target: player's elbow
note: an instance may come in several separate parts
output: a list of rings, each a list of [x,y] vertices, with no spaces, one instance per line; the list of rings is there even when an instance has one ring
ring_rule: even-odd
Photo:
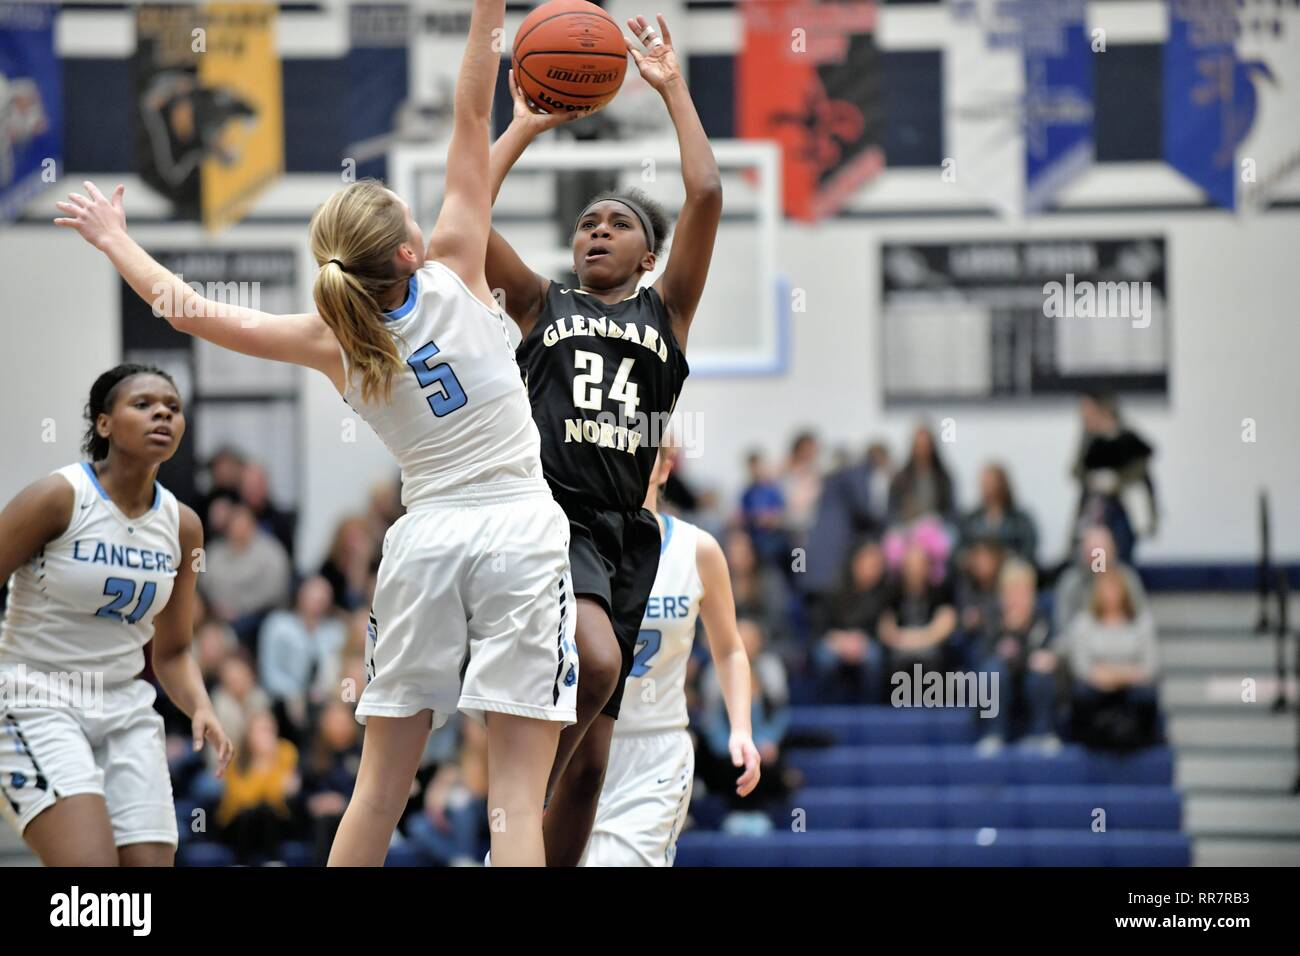
[[[706,174],[687,187],[686,194],[687,200],[720,208],[722,203],[723,189],[720,173],[715,166],[712,172]]]

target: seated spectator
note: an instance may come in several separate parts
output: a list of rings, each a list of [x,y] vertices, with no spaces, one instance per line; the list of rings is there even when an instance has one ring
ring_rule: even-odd
[[[979,540],[991,540],[997,542],[1004,551],[1032,564],[1036,562],[1037,528],[1031,516],[1017,507],[1008,476],[1004,468],[998,464],[988,464],[981,470],[979,482],[981,502],[979,507],[967,514],[961,525],[961,543],[964,548]]]
[[[889,495],[894,476],[893,464],[889,450],[883,442],[875,441],[868,446],[866,457],[870,472],[868,496],[870,518],[876,526],[882,527],[886,524],[889,514]]]
[[[234,851],[237,861],[242,864],[254,863],[273,856],[280,842],[291,835],[293,822],[289,802],[299,791],[301,783],[298,773],[298,752],[289,741],[280,739],[274,717],[269,711],[261,711],[250,718],[236,755],[226,771],[224,792],[216,814],[221,839]]]
[[[762,776],[756,788],[745,799],[736,795],[736,782],[741,770],[733,765],[730,750],[730,725],[722,692],[711,661],[700,677],[700,743],[696,749],[699,778],[710,791],[726,795],[732,811],[723,825],[730,832],[756,833],[769,831],[773,826],[764,809],[785,798],[795,782],[794,775],[784,764],[782,745],[790,720],[788,681],[785,666],[779,656],[764,649],[764,636],[760,625],[752,619],[738,618],[737,626],[751,663],[752,696],[751,717],[753,741],[762,759]]]
[[[959,626],[960,644],[963,650],[982,647],[998,626],[1000,610],[999,578],[1004,558],[1002,548],[993,540],[977,540],[967,548],[962,561],[955,588],[956,606],[959,613]]]
[[[360,744],[358,727],[350,707],[336,698],[328,704],[320,714],[318,727],[304,766],[302,794],[305,810],[311,825],[314,865],[326,866],[333,840],[355,786],[360,760]]]
[[[194,507],[204,527],[205,539],[209,545],[224,533],[230,506],[239,501],[240,485],[245,462],[243,456],[232,447],[224,447],[217,450],[208,461],[209,490],[201,496]],[[220,502],[221,506],[213,509]]]
[[[1137,614],[1147,607],[1147,597],[1140,578],[1134,568],[1120,561],[1110,532],[1105,526],[1097,525],[1086,530],[1082,536],[1076,561],[1062,572],[1057,580],[1054,593],[1053,625],[1055,633],[1063,635],[1080,613],[1086,610],[1091,603],[1093,584],[1096,574],[1113,569],[1118,570],[1126,580],[1127,591]]]
[[[457,758],[441,762],[425,788],[420,809],[408,817],[406,832],[408,841],[420,850],[432,866],[475,866],[481,858],[487,820],[487,742],[485,729],[474,720],[461,720],[460,729],[461,742]]]
[[[997,676],[997,714],[980,720],[988,727],[977,747],[982,754],[995,754],[1012,734],[1013,727],[1018,723],[1025,727],[1024,743],[1048,754],[1058,753],[1062,745],[1055,732],[1056,684],[1057,657],[1049,647],[1051,633],[1047,622],[1037,611],[1037,575],[1032,565],[1014,557],[1003,565],[999,577],[1000,615],[994,626],[986,631],[978,649],[979,671]]]
[[[958,624],[950,588],[944,583],[935,584],[932,579],[931,557],[922,545],[914,544],[905,553],[899,580],[892,589],[879,623],[879,638],[885,650],[885,669],[887,675],[911,671],[916,663],[928,670],[945,670],[952,655],[950,641]]]
[[[354,515],[343,519],[337,527],[329,553],[318,573],[331,585],[334,606],[350,612],[368,606],[369,580],[372,560],[378,557],[379,548],[371,536],[369,523],[366,517]]]
[[[279,541],[288,556],[293,556],[295,544],[294,539],[296,520],[294,515],[276,507],[270,499],[269,481],[266,471],[260,464],[248,462],[242,471],[239,488],[241,501],[248,506],[259,526]]]
[[[196,658],[205,687],[211,695],[219,683],[221,671],[227,657],[239,647],[238,639],[228,625],[214,618],[209,618],[200,624],[195,633],[194,644]]]
[[[1076,617],[1066,636],[1066,650],[1073,682],[1071,728],[1074,738],[1091,747],[1127,750],[1157,743],[1157,647],[1154,621],[1149,612],[1136,610],[1129,591],[1127,577],[1117,569],[1096,574],[1090,608]]]
[[[749,535],[739,528],[728,533],[723,542],[738,616],[753,618],[769,637],[771,644],[783,654],[792,652],[789,618],[789,592],[784,576],[771,567],[760,564]]]
[[[749,481],[741,496],[741,520],[752,541],[759,560],[767,566],[784,568],[789,554],[789,546],[785,528],[785,502],[783,493],[771,474],[760,452],[755,451],[746,456]]]
[[[878,623],[890,596],[883,551],[878,542],[866,541],[854,551],[847,570],[846,581],[829,605],[829,613],[815,632],[822,635],[814,651],[813,659],[819,681],[819,701],[830,704],[859,704],[880,702],[883,698],[882,652],[876,640]]]
[[[226,537],[210,545],[207,549],[204,573],[199,575],[199,588],[204,594],[214,616],[228,623],[247,646],[254,647],[258,628],[265,614],[288,600],[292,571],[287,553],[276,539],[259,528],[250,509],[241,503],[232,507]]]
[[[261,685],[271,699],[285,736],[300,747],[306,743],[311,705],[319,705],[333,689],[334,669],[326,663],[341,651],[346,639],[344,624],[332,616],[332,592],[328,583],[320,575],[305,579],[300,585],[294,610],[275,610],[264,620],[259,637],[259,674]],[[328,682],[322,687],[317,681],[323,671]]]
[[[214,713],[232,741],[242,740],[252,716],[263,711],[270,711],[271,705],[268,695],[256,684],[250,656],[245,648],[238,647],[229,653],[221,666],[218,685],[211,695]],[[211,770],[215,770],[217,761],[211,748],[204,748]]]

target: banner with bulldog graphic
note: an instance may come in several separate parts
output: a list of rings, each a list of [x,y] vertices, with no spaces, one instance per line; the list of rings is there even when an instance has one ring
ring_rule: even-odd
[[[134,66],[137,113],[137,151],[142,179],[173,201],[175,219],[202,220],[206,228],[216,231],[240,220],[261,192],[284,173],[282,70],[275,42],[276,7],[259,4],[218,3],[205,5],[145,5],[137,9],[137,43]]]

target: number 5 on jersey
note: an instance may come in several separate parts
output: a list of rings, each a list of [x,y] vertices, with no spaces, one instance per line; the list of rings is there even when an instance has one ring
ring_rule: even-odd
[[[437,384],[442,391],[427,395],[427,400],[435,416],[442,417],[464,406],[467,402],[467,397],[451,366],[446,361],[430,366],[430,360],[440,352],[434,341],[430,341],[416,351],[406,361],[414,371],[421,389]]]

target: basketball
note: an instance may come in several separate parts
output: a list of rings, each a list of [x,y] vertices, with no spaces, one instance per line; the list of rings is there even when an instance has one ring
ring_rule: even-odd
[[[547,112],[591,111],[604,105],[615,96],[623,81],[627,63],[627,53],[621,30],[609,14],[586,0],[551,0],[532,11],[521,24],[513,47],[513,66],[520,89],[538,107]]]

